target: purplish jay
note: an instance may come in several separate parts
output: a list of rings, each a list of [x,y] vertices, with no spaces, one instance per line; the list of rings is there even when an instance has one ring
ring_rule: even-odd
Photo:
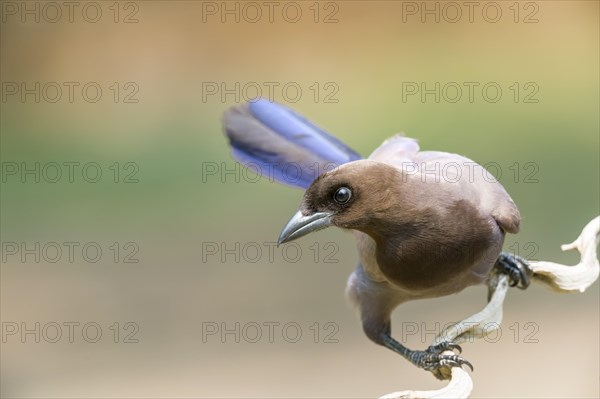
[[[451,153],[421,150],[414,139],[396,135],[387,140],[366,159],[340,141],[287,107],[262,99],[229,108],[223,116],[224,129],[236,160],[257,170],[282,183],[306,189],[298,211],[283,229],[278,242],[285,243],[315,231],[332,226],[351,230],[356,238],[359,258],[358,266],[348,279],[347,295],[358,308],[364,332],[371,340],[400,354],[418,367],[433,371],[443,366],[472,365],[457,354],[441,353],[450,350],[462,350],[457,344],[446,342],[421,350],[410,350],[391,336],[391,313],[399,305],[411,300],[439,297],[456,293],[471,285],[486,283],[493,269],[509,274],[512,285],[527,287],[529,281],[526,262],[519,257],[501,252],[505,234],[519,232],[520,215],[516,205],[499,182],[481,166],[467,158]]]

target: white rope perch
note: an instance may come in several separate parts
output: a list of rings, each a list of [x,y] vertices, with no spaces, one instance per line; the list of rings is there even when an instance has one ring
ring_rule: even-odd
[[[544,261],[534,261],[528,262],[533,272],[533,280],[543,283],[560,292],[583,292],[597,280],[600,273],[600,267],[596,253],[600,238],[600,215],[589,222],[575,241],[561,246],[562,251],[577,249],[581,256],[580,262],[574,266],[570,266]],[[494,274],[489,283],[490,295],[489,301],[483,310],[444,330],[435,339],[432,344],[448,341],[458,343],[477,338],[483,338],[499,328],[503,317],[502,308],[509,284],[507,275]],[[435,372],[436,377],[450,381],[443,389],[428,391],[401,391],[384,395],[379,399],[448,398],[468,398],[473,388],[473,382],[468,372],[458,367],[449,368],[445,367]],[[450,355],[454,352],[444,352]]]

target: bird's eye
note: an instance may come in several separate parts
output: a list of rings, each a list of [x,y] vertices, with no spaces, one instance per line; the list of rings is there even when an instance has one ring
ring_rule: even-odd
[[[334,197],[335,202],[342,205],[348,203],[352,195],[352,193],[350,189],[346,187],[340,187],[335,193],[333,197]]]

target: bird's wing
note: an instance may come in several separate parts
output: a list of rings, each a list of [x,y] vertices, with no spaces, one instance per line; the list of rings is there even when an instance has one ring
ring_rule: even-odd
[[[515,234],[520,230],[520,214],[516,205],[504,188],[491,173],[477,163],[470,159],[456,154],[432,151],[426,151],[416,154],[414,160],[425,176],[432,171],[439,176],[441,181],[451,192],[454,199],[464,199],[473,203],[484,213],[491,215],[496,222],[504,231]]]
[[[257,170],[279,182],[298,187],[307,188],[318,175],[339,165],[362,158],[358,153],[292,110],[282,105],[263,99],[231,107],[223,115],[224,130],[230,142],[233,157],[240,162]]]
[[[397,135],[386,141],[370,155],[369,159],[388,163],[397,166],[406,173],[417,177],[424,183],[438,184],[442,189],[443,193],[437,193],[442,196],[450,194],[450,198],[457,200],[464,199],[474,203],[481,211],[491,215],[503,230],[512,233],[519,232],[520,216],[518,209],[510,196],[499,182],[483,167],[470,159],[456,154],[434,151],[426,151],[420,152],[417,142],[413,139]]]
[[[416,140],[405,136],[401,134],[397,134],[384,141],[378,148],[373,151],[369,157],[369,159],[389,163],[402,168],[408,164],[414,162],[414,158],[419,151],[419,146]]]

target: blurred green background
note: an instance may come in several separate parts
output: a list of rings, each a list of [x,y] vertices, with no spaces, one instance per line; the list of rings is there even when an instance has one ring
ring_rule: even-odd
[[[358,260],[351,235],[332,229],[301,239],[295,247],[268,249],[297,207],[303,192],[248,175],[235,168],[219,120],[224,109],[253,95],[256,82],[268,97],[267,85],[274,85],[273,100],[288,104],[366,156],[386,138],[399,131],[418,139],[422,148],[460,153],[482,164],[500,165],[498,177],[519,207],[523,218],[521,234],[507,237],[506,248],[531,258],[574,264],[578,256],[560,251],[560,245],[576,238],[584,225],[599,213],[599,3],[589,1],[476,2],[471,21],[464,3],[361,1],[275,3],[271,20],[265,3],[178,1],[76,3],[71,22],[65,5],[60,16],[43,2],[2,2],[1,47],[1,152],[3,177],[1,195],[1,312],[2,316],[1,393],[5,397],[372,397],[397,390],[437,388],[444,384],[363,336],[357,315],[344,298],[345,282]],[[505,307],[501,338],[464,345],[464,356],[475,365],[473,397],[599,397],[599,292],[597,283],[582,295],[557,295],[540,286],[511,291]],[[471,315],[485,304],[486,288],[476,286],[455,296],[404,305],[394,313],[394,334],[416,349],[429,345],[434,333],[422,337],[423,330]],[[71,183],[65,166],[57,183],[47,182],[52,162],[96,162],[103,174],[97,183],[86,182],[77,166]],[[454,91],[440,92],[441,98],[406,94],[407,83],[434,88],[454,81],[465,90],[456,103]],[[92,344],[82,336],[81,328],[88,322],[101,327],[102,337]],[[87,102],[80,89],[92,81],[103,90],[98,102]],[[98,262],[87,261],[80,248],[93,242],[104,251]],[[491,81],[503,91],[497,103],[485,99],[480,88]],[[300,328],[302,335],[296,343],[281,331],[286,322]],[[234,328],[239,323],[239,344],[234,333],[207,335],[207,327]],[[40,101],[20,91],[23,81],[30,90],[38,81]],[[22,167],[33,168],[39,161],[40,183],[31,175],[20,176]],[[13,253],[13,243],[35,249],[33,254]],[[64,323],[80,323],[70,343]],[[64,242],[77,242],[73,260],[68,259]],[[64,250],[57,262],[48,243],[57,243]],[[478,83],[471,103],[464,81]],[[32,330],[40,322],[38,344],[35,333],[21,336],[23,326]],[[62,337],[52,344],[54,323],[61,325]],[[72,103],[64,82],[76,82]],[[62,98],[53,103],[55,85],[62,86]],[[269,322],[277,323],[272,341],[267,336]],[[254,343],[254,323],[260,325],[262,336]],[[408,324],[420,327],[417,335],[406,334]],[[138,182],[123,182],[128,174]],[[463,16],[455,17],[457,3]]]

